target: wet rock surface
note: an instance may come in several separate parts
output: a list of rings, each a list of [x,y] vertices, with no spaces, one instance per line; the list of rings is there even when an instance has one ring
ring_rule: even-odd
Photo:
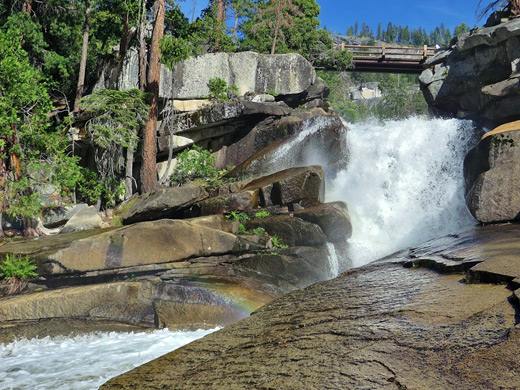
[[[474,283],[463,282],[470,275],[458,270],[453,274],[442,274],[415,261],[421,259],[447,259],[455,262],[470,259],[493,268],[498,274],[505,273],[492,261],[504,255],[513,263],[520,231],[519,225],[477,227],[463,234],[432,241],[409,252],[404,251],[364,267],[347,272],[333,280],[321,282],[278,299],[256,311],[250,317],[109,381],[101,389],[188,389],[192,388],[235,389],[249,388],[264,389],[341,389],[517,389],[520,364],[520,332],[518,327],[519,309],[514,284]]]
[[[339,117],[335,115],[324,115],[323,110],[318,108],[310,111],[305,131],[293,134],[270,144],[246,159],[231,171],[228,175],[240,179],[256,177],[291,167],[309,165],[309,160],[320,158],[320,164],[331,176],[344,161],[344,156],[348,154],[346,139],[347,130]]]
[[[514,122],[499,127],[490,133],[486,134],[476,147],[468,153],[464,163],[464,171],[466,182],[466,203],[473,216],[483,223],[489,223],[516,220],[520,218],[520,135],[520,122]]]
[[[286,293],[332,277],[328,246],[332,241],[328,224],[337,224],[342,229],[351,224],[344,204],[321,204],[324,196],[324,173],[320,165],[290,169],[257,179],[232,183],[206,190],[196,186],[163,189],[131,200],[119,210],[124,221],[144,219],[146,221],[102,229],[73,232],[0,245],[0,261],[9,253],[30,258],[37,266],[38,277],[31,281],[26,294],[7,297],[7,284],[0,284],[0,329],[10,327],[14,323],[23,325],[40,320],[45,321],[60,318],[81,318],[87,321],[117,321],[134,325],[189,329],[229,324],[247,316],[251,311]],[[211,214],[195,218],[146,220],[182,212],[192,207],[196,209],[196,214]],[[289,208],[303,209],[303,205],[316,205],[300,218],[289,212]],[[247,227],[242,222],[236,216],[241,209],[249,213]],[[270,218],[255,218],[259,210]],[[265,225],[265,230],[252,230]],[[259,203],[267,209],[258,209]]]

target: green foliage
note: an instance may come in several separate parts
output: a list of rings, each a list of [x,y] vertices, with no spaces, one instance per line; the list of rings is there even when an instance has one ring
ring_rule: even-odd
[[[126,188],[120,181],[115,178],[110,178],[100,179],[98,173],[87,168],[81,168],[76,184],[77,188],[78,198],[90,204],[95,204],[101,199],[106,207],[112,207],[119,203],[125,194]]]
[[[288,245],[283,244],[281,240],[275,235],[273,236],[271,236],[271,241],[274,247],[279,249],[283,249],[288,248]]]
[[[9,216],[20,218],[33,218],[38,216],[42,206],[42,203],[38,192],[32,193],[29,190],[32,183],[27,176],[17,181],[8,181],[5,186],[3,196],[7,198],[9,203],[6,212]]]
[[[8,281],[12,278],[16,278],[25,280],[39,276],[36,272],[37,266],[27,257],[20,257],[13,254],[6,254],[6,258],[0,266],[0,277],[1,277]]]
[[[165,15],[165,33],[169,34],[176,38],[180,38],[187,39],[190,33],[190,25],[189,21],[182,12],[178,6],[174,7],[166,10]]]
[[[236,49],[236,45],[231,36],[226,33],[226,28],[225,24],[218,20],[216,8],[217,6],[217,2],[211,2],[209,6],[202,11],[201,17],[196,19],[190,26],[190,33],[189,40],[195,49],[195,54],[201,54],[219,52],[234,52]]]
[[[175,37],[174,35],[168,34],[160,42],[161,51],[162,53],[161,62],[165,64],[169,69],[173,71],[174,65],[179,62],[188,58],[193,54],[195,50],[191,42],[184,38],[180,37]]]
[[[252,234],[260,236],[263,235],[267,234],[265,229],[262,227],[257,227],[251,231],[252,233]]]
[[[30,64],[29,56],[22,46],[26,41],[29,46],[43,47],[40,36],[33,30],[34,26],[26,16],[16,14],[9,17],[4,27],[0,28],[0,145],[3,149],[0,156],[5,176],[1,177],[2,209],[15,217],[30,218],[37,216],[40,208],[39,194],[32,192],[33,185],[51,180],[63,192],[67,192],[66,188],[74,180],[70,172],[75,170],[78,160],[67,155],[66,148],[69,143],[64,126],[51,127],[47,113],[53,110],[48,91],[48,85],[40,72]],[[24,41],[25,33],[21,28],[28,28],[30,40]],[[46,171],[45,175],[39,173]]]
[[[427,115],[427,105],[420,90],[415,75],[406,75],[367,73],[359,73],[353,72],[348,74],[339,72],[322,71],[318,71],[318,76],[324,79],[331,89],[329,100],[334,110],[344,119],[350,122],[356,122],[361,121],[369,117],[374,117],[381,120],[394,119],[401,119],[415,115]],[[365,82],[378,82],[384,96],[379,103],[369,109],[363,105],[358,105],[350,99],[350,94],[349,90],[354,83],[360,84]]]
[[[92,172],[83,171],[85,174],[80,187],[86,197],[91,201],[97,196],[102,197],[106,206],[113,206],[121,195],[122,189],[121,181],[124,170],[124,161],[123,154],[125,148],[136,149],[138,138],[137,134],[140,126],[145,124],[148,114],[149,107],[144,101],[145,97],[143,93],[136,89],[125,91],[102,89],[80,100],[80,107],[87,112],[90,118],[87,122],[88,138],[95,150],[95,159],[97,171],[99,175],[98,184],[94,186]]]
[[[128,147],[137,141],[137,131],[141,125],[145,124],[148,113],[149,107],[144,101],[144,94],[137,89],[133,89],[128,91],[124,91],[101,89],[81,99],[80,105],[83,110],[87,111],[90,117],[87,123],[87,128],[89,132],[91,142],[96,146],[103,149],[107,149],[112,145],[119,145],[124,147]]]
[[[192,148],[188,148],[184,150],[176,156],[178,162],[171,177],[172,185],[181,185],[189,181],[193,181],[197,179],[201,179],[205,183],[211,186],[217,186],[223,184],[222,176],[226,173],[226,170],[218,171],[215,166],[214,156],[212,156],[210,150],[205,150],[195,144]]]
[[[270,216],[270,214],[269,212],[265,210],[262,210],[255,213],[255,218],[262,219],[262,218],[266,218]]]
[[[39,276],[36,272],[37,266],[27,257],[21,257],[7,253],[6,258],[0,266],[0,278],[4,278],[9,285],[7,292],[8,295],[19,293],[25,288],[29,279]]]
[[[428,45],[432,46],[436,44],[445,45],[449,44],[453,36],[457,36],[457,26],[453,34],[443,23],[432,29],[429,33],[422,27],[412,29],[408,26],[397,25],[390,22],[387,25],[386,29],[383,29],[380,21],[378,24],[376,37],[374,31],[367,23],[363,22],[359,30],[359,22],[356,22],[355,26],[352,26],[347,29],[347,36],[355,36],[369,39],[363,44],[372,45],[375,43],[375,39],[389,43],[420,46],[424,45]]]
[[[464,22],[461,24],[456,26],[454,30],[454,36],[456,37],[470,31],[470,27]]]
[[[241,222],[250,220],[249,216],[246,213],[237,211],[231,211],[230,213],[226,215],[226,219],[236,222]]]
[[[352,68],[353,62],[353,56],[351,52],[347,50],[329,50],[324,53],[315,61],[315,65],[335,70],[340,71],[346,70]]]
[[[235,84],[228,87],[226,81],[218,77],[210,79],[208,85],[210,93],[209,97],[220,102],[225,102],[230,98],[227,96],[235,97],[239,94],[238,88]]]
[[[216,99],[220,101],[227,100],[226,91],[227,93],[227,83],[226,81],[222,79],[217,77],[218,78],[214,78],[210,79],[208,85],[210,93],[210,97],[214,99]]]
[[[268,94],[274,97],[277,97],[278,95],[275,90],[271,89],[267,89],[266,92]]]
[[[320,9],[315,0],[292,0],[291,2],[295,7],[298,12],[290,12],[291,16],[291,23],[281,27],[281,38],[277,40],[276,47],[276,53],[284,53],[295,52],[299,53],[311,61],[313,61],[320,57],[325,52],[331,49],[333,43],[327,31],[318,28],[320,24],[318,18]],[[265,0],[257,1],[257,11],[249,14],[250,17],[244,20],[241,26],[244,37],[240,45],[243,50],[252,50],[263,53],[270,53],[274,36],[273,21],[273,11],[269,12],[270,2]]]

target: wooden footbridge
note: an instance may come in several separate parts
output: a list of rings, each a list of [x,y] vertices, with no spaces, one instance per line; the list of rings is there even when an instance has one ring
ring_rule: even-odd
[[[347,71],[365,72],[392,73],[419,74],[426,68],[426,60],[435,54],[437,48],[428,46],[418,47],[392,46],[381,45],[383,46],[371,46],[349,45],[344,43],[334,46],[338,50],[349,50],[353,56],[353,68]]]

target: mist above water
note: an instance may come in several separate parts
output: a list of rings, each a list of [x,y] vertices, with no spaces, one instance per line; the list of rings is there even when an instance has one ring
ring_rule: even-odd
[[[402,121],[389,121],[383,124],[374,121],[358,124],[347,124],[349,131],[347,137],[349,152],[347,168],[339,172],[327,190],[327,201],[341,200],[347,202],[353,226],[353,235],[349,241],[349,257],[356,267],[394,252],[446,234],[452,233],[476,223],[467,210],[464,201],[463,161],[466,154],[477,142],[471,121],[411,118]]]

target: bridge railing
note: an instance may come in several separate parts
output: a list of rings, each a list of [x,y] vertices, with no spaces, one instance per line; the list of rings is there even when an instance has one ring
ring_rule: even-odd
[[[377,59],[389,60],[393,59],[406,60],[424,61],[429,57],[434,55],[437,49],[434,47],[429,47],[425,45],[422,47],[392,46],[383,45],[381,46],[346,45],[344,42],[340,44],[335,44],[334,47],[340,50],[349,50],[354,55],[354,60],[359,59],[370,59],[368,58]]]

